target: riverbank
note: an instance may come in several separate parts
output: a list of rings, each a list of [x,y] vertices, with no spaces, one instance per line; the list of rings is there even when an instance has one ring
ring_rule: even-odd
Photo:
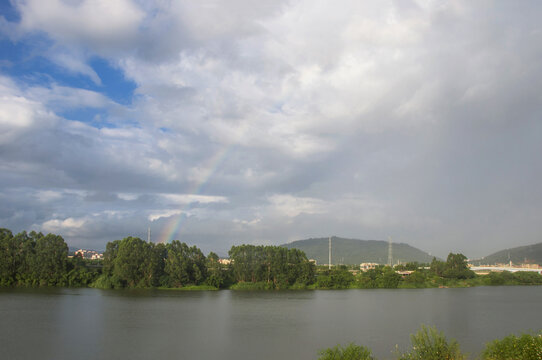
[[[307,285],[297,283],[290,286],[275,287],[273,283],[261,282],[240,282],[224,287],[218,287],[211,285],[203,284],[197,285],[191,284],[184,286],[173,287],[161,286],[154,286],[116,287],[111,284],[100,279],[90,284],[86,285],[69,286],[65,284],[49,285],[45,284],[33,283],[12,284],[7,286],[0,286],[0,288],[45,288],[49,287],[68,288],[124,289],[152,289],[178,291],[216,291],[223,290],[246,291],[277,291],[338,290],[359,289],[357,290],[384,289],[421,289],[444,288],[467,288],[485,286],[495,287],[502,286],[531,286],[542,285],[542,276],[538,277],[529,276],[526,280],[522,274],[515,274],[478,275],[474,278],[470,279],[448,279],[440,278],[428,280],[422,283],[410,282],[402,280],[396,286],[392,287],[378,286],[378,284],[368,284],[357,281],[341,285],[329,286],[318,286],[317,282]]]

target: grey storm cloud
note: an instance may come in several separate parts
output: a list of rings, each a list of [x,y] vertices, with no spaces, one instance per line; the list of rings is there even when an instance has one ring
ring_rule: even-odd
[[[40,54],[69,72],[103,83],[89,62],[94,57],[102,57],[137,85],[131,104],[118,104],[103,93],[56,84],[53,77],[50,86],[25,85],[3,68],[0,79],[0,223],[15,231],[31,229],[60,233],[73,246],[104,248],[107,241],[130,235],[145,236],[148,226],[159,240],[176,224],[181,223],[174,237],[225,254],[230,246],[239,242],[277,244],[301,238],[331,235],[370,239],[393,238],[441,256],[457,250],[475,258],[502,248],[539,242],[542,219],[541,162],[542,142],[541,85],[542,31],[537,15],[541,10],[538,2],[399,1],[345,2],[339,8],[324,1],[252,2],[187,2],[73,1],[14,1],[21,20],[10,22],[1,17],[0,31],[13,42],[23,42],[35,36],[45,36],[51,45]],[[63,110],[100,109],[115,127],[63,118]]]

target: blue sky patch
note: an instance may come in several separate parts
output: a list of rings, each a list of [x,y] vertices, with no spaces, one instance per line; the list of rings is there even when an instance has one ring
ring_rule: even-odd
[[[116,127],[113,123],[108,122],[108,113],[106,110],[93,108],[79,108],[77,109],[71,109],[66,111],[58,112],[57,114],[69,120],[77,121],[86,123],[94,127],[99,128],[112,128]]]
[[[102,58],[96,57],[89,62],[89,64],[99,76],[102,82],[101,86],[93,84],[90,89],[102,93],[114,101],[124,105],[128,105],[132,102],[133,93],[136,88],[136,85],[133,81],[126,79],[123,72],[119,69],[114,67],[106,60]]]

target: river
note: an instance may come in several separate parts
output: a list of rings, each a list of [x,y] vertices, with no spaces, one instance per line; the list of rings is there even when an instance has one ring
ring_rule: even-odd
[[[281,291],[257,292],[229,291],[108,290],[88,289],[0,289],[0,359],[131,359],[239,359],[243,360],[290,359],[318,359],[318,349],[351,342],[368,346],[379,359],[394,358],[393,351],[397,345],[404,350],[409,343],[409,335],[419,329],[421,324],[435,326],[449,337],[457,339],[464,351],[477,355],[487,341],[513,333],[542,329],[542,286],[506,286],[447,289],[387,290]]]

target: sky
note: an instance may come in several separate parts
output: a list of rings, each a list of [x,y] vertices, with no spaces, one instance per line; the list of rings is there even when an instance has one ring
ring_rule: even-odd
[[[146,239],[148,227],[154,242],[182,241],[224,255],[233,244],[281,244],[295,240],[333,235],[361,239],[388,239],[409,244],[442,258],[450,252],[461,252],[474,259],[505,248],[542,242],[542,42],[541,3],[537,1],[318,1],[39,0],[0,0],[0,226],[16,231],[31,230],[61,234],[70,246],[103,249],[107,242],[132,235]]]

